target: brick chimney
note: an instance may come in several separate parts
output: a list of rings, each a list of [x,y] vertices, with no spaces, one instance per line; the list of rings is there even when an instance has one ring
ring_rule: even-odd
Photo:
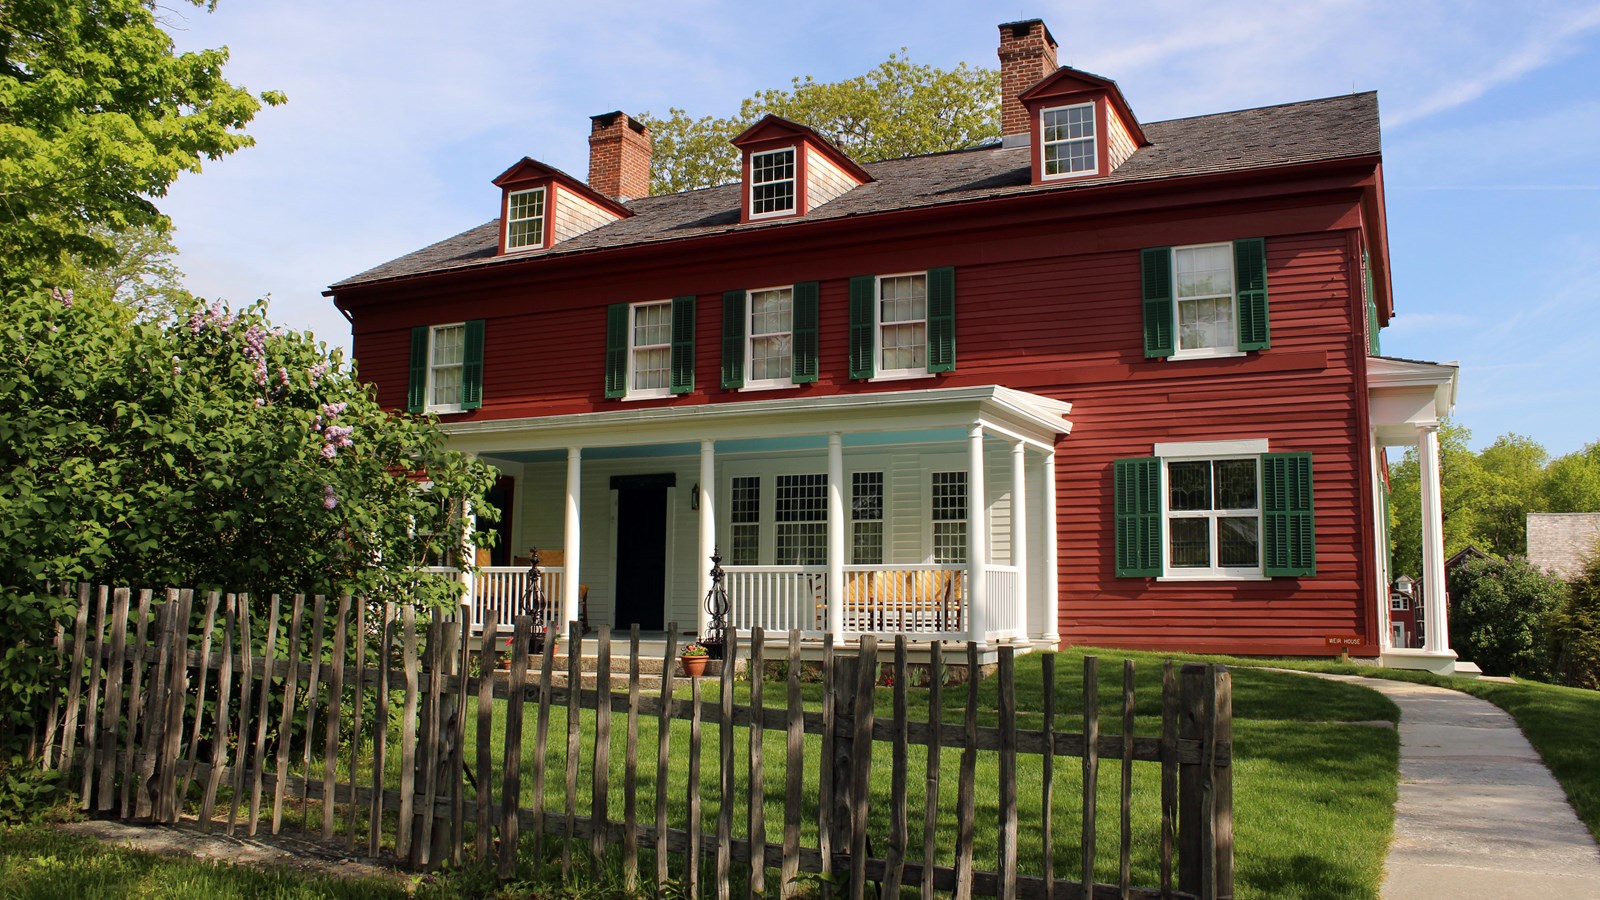
[[[1025,90],[1057,70],[1057,44],[1041,19],[1030,19],[999,25],[1000,41],[998,49],[1002,80],[1002,123],[1003,146],[1024,146],[1030,142],[1030,125],[1027,110],[1017,98]]]
[[[650,195],[652,141],[647,127],[619,111],[591,116],[592,128],[589,140],[591,150],[588,183],[595,191],[622,202]]]

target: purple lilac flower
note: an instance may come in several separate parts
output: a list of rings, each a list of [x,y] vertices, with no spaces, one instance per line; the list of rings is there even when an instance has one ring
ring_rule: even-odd
[[[332,510],[337,506],[338,500],[333,485],[325,485],[323,505],[326,509]]]

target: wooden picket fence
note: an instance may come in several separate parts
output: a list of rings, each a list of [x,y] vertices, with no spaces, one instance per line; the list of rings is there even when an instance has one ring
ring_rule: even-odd
[[[532,657],[533,618],[517,617],[509,634],[490,616],[481,642],[446,615],[419,624],[416,608],[306,596],[252,602],[248,596],[81,587],[76,621],[55,639],[70,676],[38,738],[43,766],[70,773],[84,811],[163,823],[194,815],[199,828],[279,832],[297,800],[306,829],[365,853],[423,868],[474,857],[513,875],[521,854],[548,860],[546,841],[559,842],[562,873],[619,859],[628,889],[645,880],[693,895],[842,893],[861,899],[872,882],[888,897],[916,887],[921,897],[1138,898],[1231,897],[1233,888],[1230,680],[1223,666],[1164,666],[1159,735],[1135,735],[1134,662],[1124,660],[1120,734],[1101,734],[1097,659],[1085,658],[1080,731],[1059,731],[1054,654],[1042,658],[1042,727],[1019,727],[1013,650],[1001,646],[997,662],[998,725],[979,725],[979,678],[968,677],[963,721],[943,722],[944,669],[940,644],[917,645],[927,676],[910,664],[904,635],[881,657],[873,635],[847,651],[826,638],[820,645],[821,710],[802,704],[802,673],[820,660],[795,631],[771,647],[762,631],[730,636],[715,696],[708,678],[694,678],[687,693],[669,677],[646,693],[637,628],[630,637],[622,691],[613,686],[611,636],[600,628],[592,673],[579,670],[585,637],[574,627],[561,677],[551,641]],[[1159,879],[1154,888],[1131,885],[1135,767],[1159,766]],[[1117,881],[1095,881],[1101,763],[1120,768]],[[1077,809],[1081,827],[1073,875],[1064,877],[1054,818],[1063,806]],[[953,846],[938,821],[952,810],[941,792],[944,752],[960,753]],[[1078,758],[1084,789],[1058,803],[1056,765],[1061,757]],[[781,790],[768,775],[767,731],[783,737]],[[641,722],[655,724],[655,778],[642,771]],[[912,721],[906,710],[914,676],[928,693],[926,721]],[[998,799],[978,804],[978,761],[987,755]],[[877,716],[873,701],[883,675],[892,683],[892,715]],[[1023,825],[1039,864],[1028,874],[1019,862]],[[564,806],[547,802],[546,778],[564,777]],[[534,712],[533,759],[524,762],[525,712]],[[678,637],[671,630],[661,660],[664,672],[675,667]],[[1029,756],[1029,796],[1019,804],[1018,763]],[[623,729],[621,776],[612,757],[614,717]],[[767,803],[781,798],[782,829],[767,824]],[[585,804],[578,783],[584,755],[592,784]],[[623,815],[610,807],[616,777],[622,780]],[[967,674],[979,671],[979,649],[966,645]],[[565,741],[551,735],[552,713],[564,714]],[[764,704],[767,687],[786,691],[783,706]],[[924,747],[925,770],[912,772],[911,747]],[[717,759],[702,773],[710,729]],[[787,662],[786,674],[770,679],[768,661]],[[908,807],[920,801],[920,842]],[[735,728],[745,731],[747,753],[737,754]],[[523,796],[524,769],[531,769],[531,800]],[[1039,821],[1018,822],[1024,805]],[[979,870],[978,851],[996,867]],[[735,681],[736,658],[749,681]]]

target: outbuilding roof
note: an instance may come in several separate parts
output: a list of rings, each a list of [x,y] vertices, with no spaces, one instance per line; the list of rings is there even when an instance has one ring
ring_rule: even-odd
[[[625,204],[634,215],[597,228],[545,250],[498,256],[499,218],[333,284],[329,294],[346,287],[460,269],[501,264],[526,264],[539,258],[747,230],[791,227],[805,222],[852,217],[1023,194],[1089,190],[1099,186],[1253,170],[1377,155],[1380,151],[1377,93],[1365,93],[1144,124],[1148,142],[1109,175],[1036,185],[1031,183],[1029,147],[985,147],[864,164],[873,179],[801,217],[740,224],[741,187],[738,183],[636,199]]]

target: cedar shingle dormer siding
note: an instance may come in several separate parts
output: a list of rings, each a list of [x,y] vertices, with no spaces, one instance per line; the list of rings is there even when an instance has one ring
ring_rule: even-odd
[[[498,248],[498,255],[540,251],[614,221],[634,215],[628,208],[559,170],[525,157],[492,181],[502,191]]]
[[[740,223],[798,217],[872,179],[862,168],[811,128],[769,114],[731,141],[742,152]]]
[[[1028,113],[1033,184],[1109,175],[1140,147],[1150,143],[1115,82],[1099,76],[1064,66],[1023,92],[1019,98]]]

